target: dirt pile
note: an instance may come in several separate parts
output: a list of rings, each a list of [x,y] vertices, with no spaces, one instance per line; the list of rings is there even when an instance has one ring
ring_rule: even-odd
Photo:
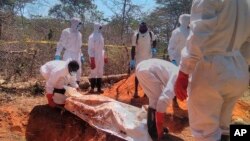
[[[0,103],[0,140],[3,141],[16,141],[25,140],[25,134],[26,128],[28,124],[29,114],[35,105],[45,104],[45,100],[43,96],[32,97],[20,96],[11,96],[11,100],[5,103],[3,102]]]
[[[129,103],[132,98],[133,98],[135,86],[135,76],[134,74],[122,80],[117,83],[115,83],[112,87],[108,88],[105,90],[103,95],[117,100],[120,101],[124,102]],[[144,94],[143,91],[140,86],[138,90],[139,93],[139,95],[141,98]]]
[[[109,97],[110,97],[119,101],[121,101],[135,106],[140,107],[143,105],[149,104],[148,103],[148,99],[145,95],[144,97],[144,93],[142,89],[139,84],[138,92],[140,98],[135,99],[133,98],[134,94],[135,84],[134,79],[135,81],[135,76],[134,74],[129,77],[120,81],[114,85],[110,88],[108,88],[105,90],[103,95]],[[183,114],[186,116],[183,112],[187,112],[187,109],[186,102],[177,101],[173,101],[172,106],[168,107],[169,108],[165,111],[169,114],[173,114],[174,112],[178,114]]]
[[[0,106],[0,141],[18,141],[22,140],[33,141],[52,141],[56,140],[61,141],[103,141],[108,140],[119,141],[123,141],[116,137],[106,133],[98,131],[94,128],[90,127],[87,123],[81,120],[81,119],[70,113],[56,108],[51,108],[47,106],[46,101],[44,97],[39,97],[35,98],[26,98],[18,99],[2,106]]]
[[[54,140],[65,141],[72,141],[70,140],[79,141],[101,141],[106,140],[121,141],[121,139],[97,130],[91,127],[85,122],[80,119],[67,111],[62,110],[57,108],[50,108],[46,105],[35,106],[34,108],[31,112],[29,118],[27,127],[26,132],[26,137],[27,141],[50,141]]]

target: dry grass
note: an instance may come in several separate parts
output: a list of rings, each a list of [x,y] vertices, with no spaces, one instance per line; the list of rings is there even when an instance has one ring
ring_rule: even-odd
[[[33,78],[40,78],[39,70],[40,66],[49,61],[54,59],[55,52],[56,48],[56,44],[28,43],[22,42],[12,44],[0,44],[0,78],[8,82],[24,82]],[[128,67],[129,57],[128,59],[129,54],[127,53],[125,48],[111,47],[106,48],[109,59],[109,63],[105,67],[105,75],[127,73]],[[85,62],[83,65],[83,76],[89,76],[90,70],[87,52],[87,47],[83,45],[82,50],[85,57]]]

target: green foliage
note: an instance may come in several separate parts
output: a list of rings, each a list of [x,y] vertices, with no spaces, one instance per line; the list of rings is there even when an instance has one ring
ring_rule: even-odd
[[[6,6],[9,6],[14,5],[14,4],[16,0],[1,0],[0,3],[0,7],[2,8]]]
[[[186,13],[190,13],[191,6],[192,2],[192,0],[156,0],[157,6],[157,7],[150,15],[146,17],[146,20],[148,23],[159,36],[159,39],[164,42],[167,43],[168,43],[169,38],[171,37],[171,33],[179,24],[178,20],[180,15]]]
[[[75,16],[78,17],[79,17],[84,21],[85,21],[87,16],[88,17],[99,19],[102,18],[102,13],[96,10],[97,6],[93,4],[93,0],[60,0],[61,3],[54,6],[49,10],[49,15],[56,18],[61,19],[68,20]]]

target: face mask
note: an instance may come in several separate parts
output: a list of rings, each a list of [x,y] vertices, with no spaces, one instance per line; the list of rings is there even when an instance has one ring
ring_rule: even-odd
[[[101,32],[102,26],[99,27],[99,32]]]
[[[80,31],[82,26],[82,23],[79,23],[76,28],[79,32]]]
[[[73,71],[71,73],[70,71],[70,75],[73,77],[76,77],[77,73],[78,72]]]

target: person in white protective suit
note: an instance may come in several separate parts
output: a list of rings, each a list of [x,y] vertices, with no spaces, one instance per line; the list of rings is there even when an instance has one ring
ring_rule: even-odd
[[[46,87],[45,85],[46,91],[46,95],[48,102],[49,106],[54,107],[57,105],[61,106],[64,105],[65,99],[66,99],[65,92],[66,91],[64,87],[68,85],[69,85],[74,88],[78,88],[79,87],[76,81],[76,75],[79,68],[79,66],[78,62],[74,60],[70,61],[53,60],[48,62],[42,66],[40,67],[40,71],[41,75],[45,78],[46,82]]]
[[[59,41],[57,44],[57,47],[55,56],[55,60],[61,60],[61,54],[64,48],[65,50],[63,55],[63,59],[65,61],[69,59],[76,60],[80,66],[80,68],[77,73],[77,83],[79,84],[82,71],[81,66],[83,62],[84,64],[84,57],[81,50],[82,44],[82,35],[79,31],[81,28],[82,24],[79,18],[72,18],[71,21],[71,27],[63,30]]]
[[[184,47],[188,36],[190,31],[189,27],[190,21],[190,15],[188,14],[181,14],[179,18],[180,27],[176,28],[172,33],[172,35],[169,41],[169,42],[168,48],[169,58],[171,62],[178,66],[180,62],[181,55],[181,51]]]
[[[104,46],[104,39],[101,32],[102,27],[99,23],[95,23],[94,25],[94,29],[93,33],[89,36],[88,45],[88,54],[90,58],[90,64],[91,68],[90,77],[91,88],[90,93],[92,93],[94,92],[94,88],[97,87],[97,92],[99,93],[103,93],[103,90],[101,89],[102,85],[102,79],[104,71],[104,63],[108,63],[108,59],[105,55]]]
[[[147,60],[142,61],[137,65],[136,70],[136,75],[141,85],[143,90],[149,99],[149,104],[147,120],[148,131],[152,139],[160,139],[164,138],[164,130],[163,126],[165,111],[166,111],[166,107],[170,105],[175,95],[174,90],[174,84],[176,80],[178,72],[178,70],[177,66],[176,66],[170,62],[164,60],[158,59],[149,59]],[[166,129],[165,132],[169,132]]]
[[[244,57],[249,61],[250,57],[250,27],[250,0],[227,0],[223,1],[213,0],[206,1],[194,0],[192,6],[191,11],[190,34],[187,40],[186,48],[183,49],[179,72],[175,86],[175,92],[177,97],[181,100],[188,98],[188,104],[189,120],[192,133],[196,141],[220,141],[229,140],[229,125],[231,121],[232,111],[237,100],[241,97],[243,93],[248,87],[248,80],[249,78],[247,62]],[[239,51],[243,49],[243,54]],[[189,83],[189,77],[192,78]]]
[[[152,31],[148,31],[147,23],[143,22],[139,24],[139,32],[137,32],[133,35],[132,40],[131,58],[130,65],[130,69],[133,70],[136,66],[138,64],[142,61],[148,59],[152,58],[152,56],[156,56],[157,51],[156,48],[156,37]],[[138,98],[138,87],[139,83],[137,77],[135,77],[135,89],[134,98]]]

